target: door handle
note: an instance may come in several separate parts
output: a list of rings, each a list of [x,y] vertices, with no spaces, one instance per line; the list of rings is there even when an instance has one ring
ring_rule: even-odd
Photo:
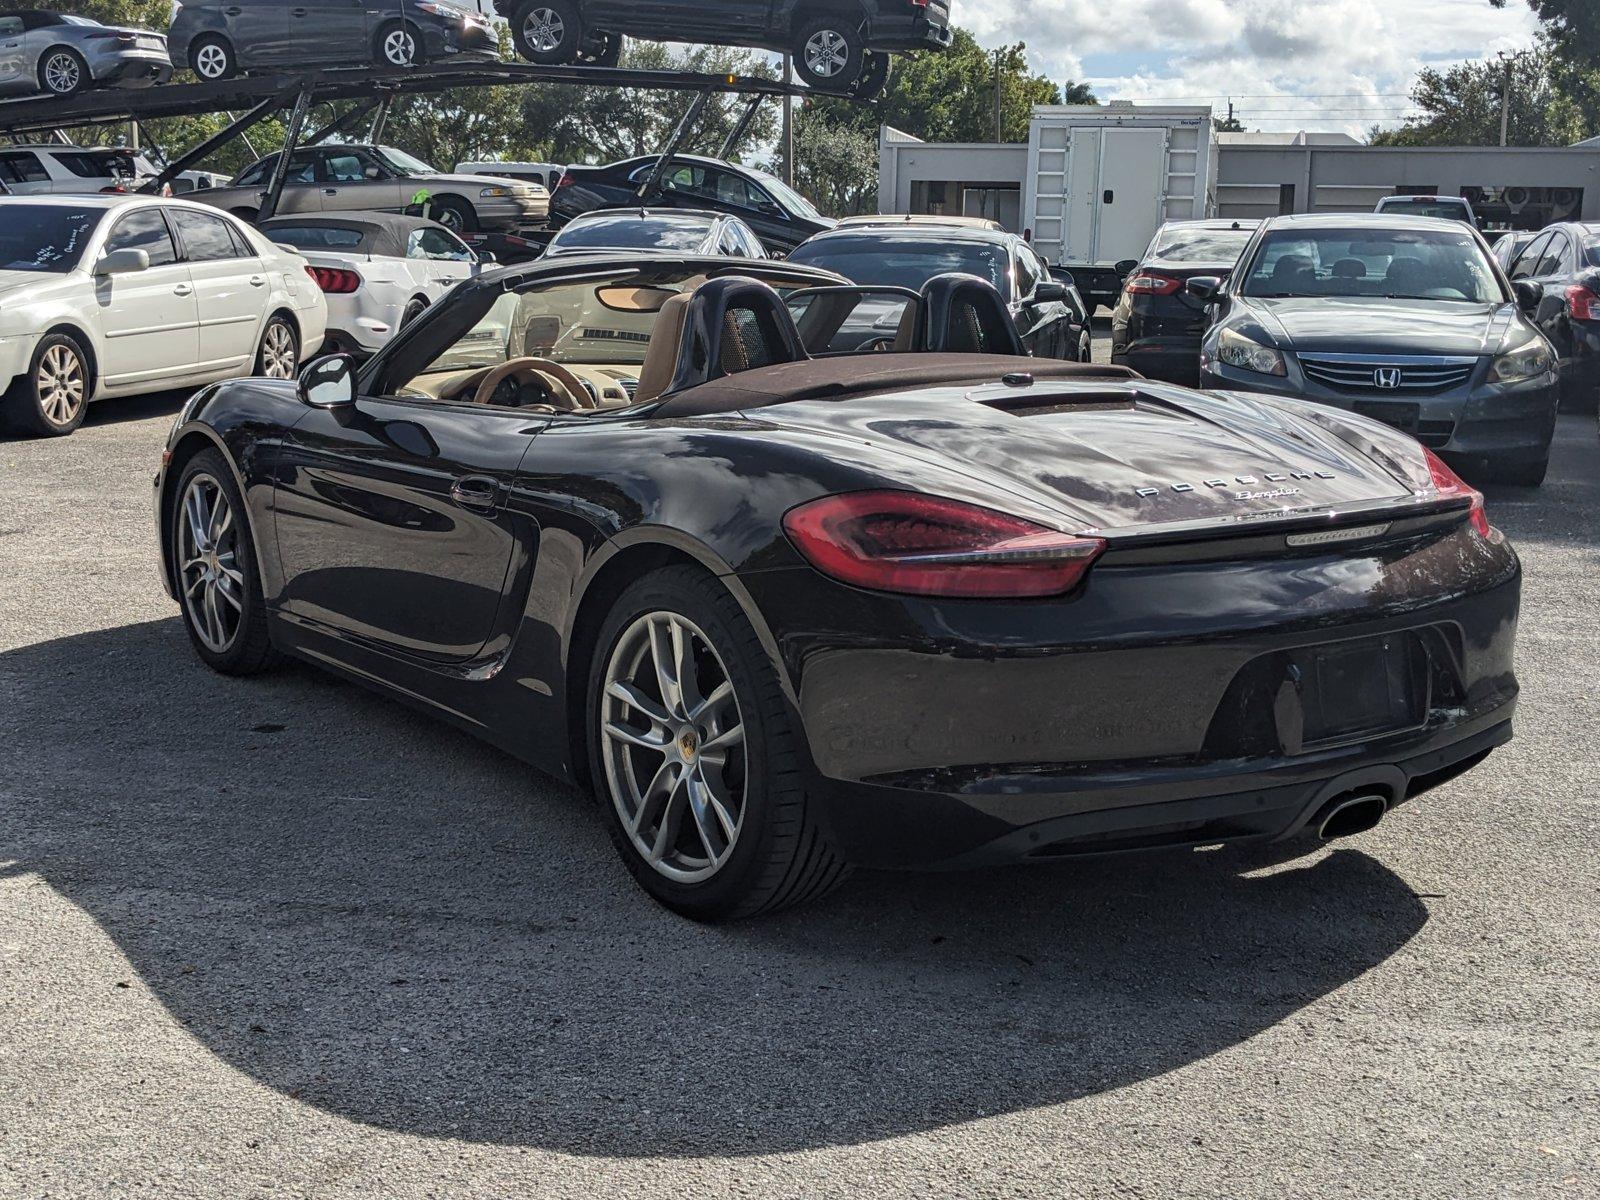
[[[309,14],[309,10],[303,7],[291,9],[291,16],[298,17],[305,17]]]
[[[249,277],[249,282],[250,286],[258,288],[262,287],[266,285],[266,280],[260,275]]]
[[[179,284],[173,289],[176,296],[187,296],[192,294],[194,289],[190,284]]]
[[[326,196],[337,196],[340,191],[336,188],[325,188],[322,193]]]
[[[488,510],[495,507],[499,500],[500,488],[499,482],[491,478],[480,476],[469,476],[457,480],[450,491],[452,500],[465,507]]]

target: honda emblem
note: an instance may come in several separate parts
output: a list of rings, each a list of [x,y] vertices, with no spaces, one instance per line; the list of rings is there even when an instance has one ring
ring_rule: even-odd
[[[1399,367],[1381,367],[1374,370],[1374,383],[1377,388],[1387,390],[1393,390],[1401,387],[1404,375]]]

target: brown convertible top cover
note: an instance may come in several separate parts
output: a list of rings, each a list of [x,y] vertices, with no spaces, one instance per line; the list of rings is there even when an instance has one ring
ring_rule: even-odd
[[[1029,374],[1036,380],[1121,380],[1141,378],[1136,372],[1124,367],[997,355],[933,353],[878,353],[820,358],[759,368],[724,377],[682,391],[665,399],[652,415],[666,418],[710,415],[809,399],[841,399],[921,388],[999,383],[1006,374]]]

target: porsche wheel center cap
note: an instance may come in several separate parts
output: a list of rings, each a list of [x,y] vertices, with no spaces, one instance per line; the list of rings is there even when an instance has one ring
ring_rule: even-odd
[[[695,758],[699,748],[699,738],[697,732],[692,729],[686,729],[680,735],[678,741],[679,752],[684,760],[691,761]]]

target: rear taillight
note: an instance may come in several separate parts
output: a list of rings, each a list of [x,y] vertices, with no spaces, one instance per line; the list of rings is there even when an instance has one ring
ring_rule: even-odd
[[[1600,319],[1600,296],[1581,284],[1567,287],[1565,294],[1569,312],[1572,319],[1586,321]]]
[[[356,272],[343,269],[308,266],[307,271],[325,294],[346,295],[356,293],[362,287],[362,279]]]
[[[1461,497],[1470,497],[1470,520],[1475,532],[1486,538],[1491,536],[1492,528],[1487,517],[1483,495],[1464,481],[1459,475],[1432,451],[1425,448],[1424,451],[1435,491],[1439,498],[1446,499]]]
[[[574,185],[576,181],[570,173],[563,173],[555,185],[554,190],[560,190]]]
[[[789,511],[783,525],[795,547],[820,572],[842,582],[877,591],[956,598],[1032,598],[1061,595],[1076,587],[1105,548],[1104,540],[1062,533],[1004,513],[950,499],[901,491],[870,491],[826,497]]]
[[[1165,296],[1175,294],[1182,285],[1182,281],[1175,277],[1156,272],[1145,271],[1132,276],[1124,286],[1129,293]]]

